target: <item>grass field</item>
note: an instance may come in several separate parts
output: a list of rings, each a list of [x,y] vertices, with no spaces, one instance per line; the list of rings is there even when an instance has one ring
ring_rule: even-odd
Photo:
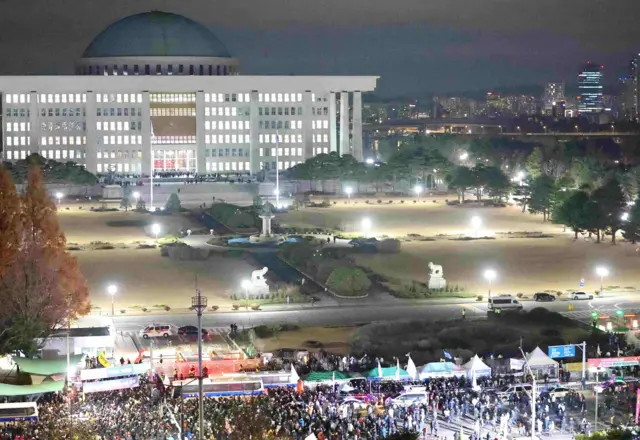
[[[348,354],[351,337],[357,328],[354,327],[302,327],[301,329],[279,332],[274,336],[257,340],[256,345],[259,350],[267,352],[285,348],[316,351],[321,348],[329,352],[342,355]]]

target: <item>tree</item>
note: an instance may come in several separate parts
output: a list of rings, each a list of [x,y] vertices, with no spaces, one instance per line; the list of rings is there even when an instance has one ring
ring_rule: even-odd
[[[169,197],[166,203],[165,208],[166,211],[171,213],[180,212],[182,209],[180,200],[176,193],[172,193]]]
[[[626,240],[631,241],[634,245],[640,237],[640,198],[638,198],[633,205],[629,213],[627,221],[623,222],[622,227],[623,235]]]
[[[537,178],[542,172],[542,160],[543,160],[541,148],[536,146],[531,153],[526,159],[525,163],[525,167],[529,176],[533,179]]]
[[[543,215],[543,223],[551,214],[557,194],[557,187],[555,181],[549,176],[545,174],[541,174],[534,178],[530,187],[531,193],[529,201],[529,210],[531,214],[542,213]]]
[[[3,186],[1,193],[11,202],[8,206],[2,205],[2,217],[20,217],[20,226],[10,222],[1,222],[0,238],[14,234],[17,238],[18,247],[6,247],[2,250],[9,256],[0,260],[0,303],[4,304],[0,312],[0,354],[20,350],[30,354],[36,349],[33,341],[37,338],[46,338],[52,329],[72,318],[89,312],[88,290],[76,260],[66,250],[66,240],[59,227],[55,205],[46,192],[40,167],[34,166],[29,169],[27,189],[17,205],[10,195],[16,189],[5,174],[0,180]]]
[[[363,270],[357,267],[338,267],[333,270],[327,281],[327,286],[340,294],[348,296],[362,296],[371,286],[371,282]]]
[[[621,186],[617,179],[614,178],[607,181],[604,185],[597,189],[592,194],[592,199],[598,203],[603,213],[607,220],[606,225],[610,230],[612,235],[612,243],[615,244],[615,237],[622,224],[622,215],[625,211],[626,205],[626,200]]]
[[[446,176],[449,183],[449,187],[458,191],[458,198],[460,202],[464,202],[465,198],[465,192],[474,186],[475,182],[475,176],[473,172],[469,168],[460,166],[461,167],[455,167],[450,175]]]
[[[120,204],[120,208],[125,209],[125,211],[128,211],[132,206],[132,204],[130,198],[126,195],[121,199]]]
[[[36,166],[41,169],[45,183],[54,183],[84,185],[91,185],[95,184],[97,180],[96,176],[87,171],[84,167],[73,162],[60,162],[50,159],[46,159],[35,152],[27,157],[14,163],[5,163],[4,166],[11,174],[13,181],[20,184],[24,183],[27,178],[29,167]]]
[[[602,206],[596,200],[590,199],[584,208],[584,214],[587,230],[591,233],[595,233],[599,244],[603,235],[603,231],[607,228],[607,221],[608,221],[606,213]]]
[[[489,166],[481,168],[480,180],[484,186],[488,189],[490,197],[500,200],[507,195],[511,188],[511,183],[507,175],[497,166]]]
[[[585,216],[584,208],[589,201],[589,195],[583,191],[574,191],[561,203],[554,209],[553,220],[555,223],[562,224],[571,228],[574,232],[574,237],[577,239],[579,233],[586,229],[588,226]]]

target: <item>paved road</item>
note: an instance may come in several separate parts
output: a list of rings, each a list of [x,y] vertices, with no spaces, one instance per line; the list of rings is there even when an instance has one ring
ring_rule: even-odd
[[[222,312],[211,312],[203,316],[203,327],[228,327],[232,322],[241,327],[249,327],[265,324],[269,325],[281,323],[287,323],[303,325],[351,325],[379,321],[424,319],[439,320],[456,319],[460,317],[462,307],[467,308],[467,317],[485,317],[487,309],[486,303],[421,303],[399,302],[398,304],[341,306],[337,307],[308,307],[301,309],[294,305],[288,310],[285,306],[277,310]],[[538,303],[527,301],[523,303],[525,310],[540,307],[559,312],[568,312],[568,305],[573,304],[575,309],[567,314],[581,320],[596,308],[610,313],[619,307],[627,311],[640,309],[640,295],[637,300],[629,295],[610,295],[605,298],[588,301],[557,301],[550,303]],[[118,331],[136,331],[153,322],[172,324],[178,326],[196,323],[195,313],[149,316],[117,316],[113,318]]]

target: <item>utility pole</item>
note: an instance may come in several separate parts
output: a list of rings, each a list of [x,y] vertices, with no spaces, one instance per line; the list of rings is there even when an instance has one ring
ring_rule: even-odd
[[[199,434],[198,436],[199,440],[204,440],[204,422],[203,399],[203,387],[202,364],[202,313],[207,307],[207,298],[202,296],[199,287],[198,289],[197,274],[195,278],[196,292],[196,296],[192,297],[192,309],[196,311],[198,324],[198,383],[199,417]]]
[[[536,379],[534,374],[529,365],[522,347],[520,347],[520,350],[527,368],[532,377],[532,391],[530,395],[532,416],[531,417],[531,440],[536,440],[535,432],[536,418],[536,395],[537,391],[536,386]]]

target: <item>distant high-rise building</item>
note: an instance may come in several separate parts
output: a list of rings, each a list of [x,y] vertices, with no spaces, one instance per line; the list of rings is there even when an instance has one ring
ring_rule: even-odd
[[[558,100],[553,103],[552,112],[551,114],[553,118],[558,119],[564,119],[566,115],[566,101],[562,100]]]
[[[543,102],[544,110],[546,114],[551,114],[554,102],[560,101],[565,99],[565,86],[563,82],[552,82],[546,84],[543,98]]]
[[[579,91],[578,104],[578,109],[580,113],[585,114],[601,113],[604,109],[603,100],[603,87],[602,83],[603,73],[603,66],[594,63],[588,62],[581,71],[578,76],[578,87]]]
[[[640,119],[640,54],[636,54],[632,59],[630,63],[630,70],[627,84],[626,85],[626,97],[625,102],[627,102],[629,106],[629,119]]]

